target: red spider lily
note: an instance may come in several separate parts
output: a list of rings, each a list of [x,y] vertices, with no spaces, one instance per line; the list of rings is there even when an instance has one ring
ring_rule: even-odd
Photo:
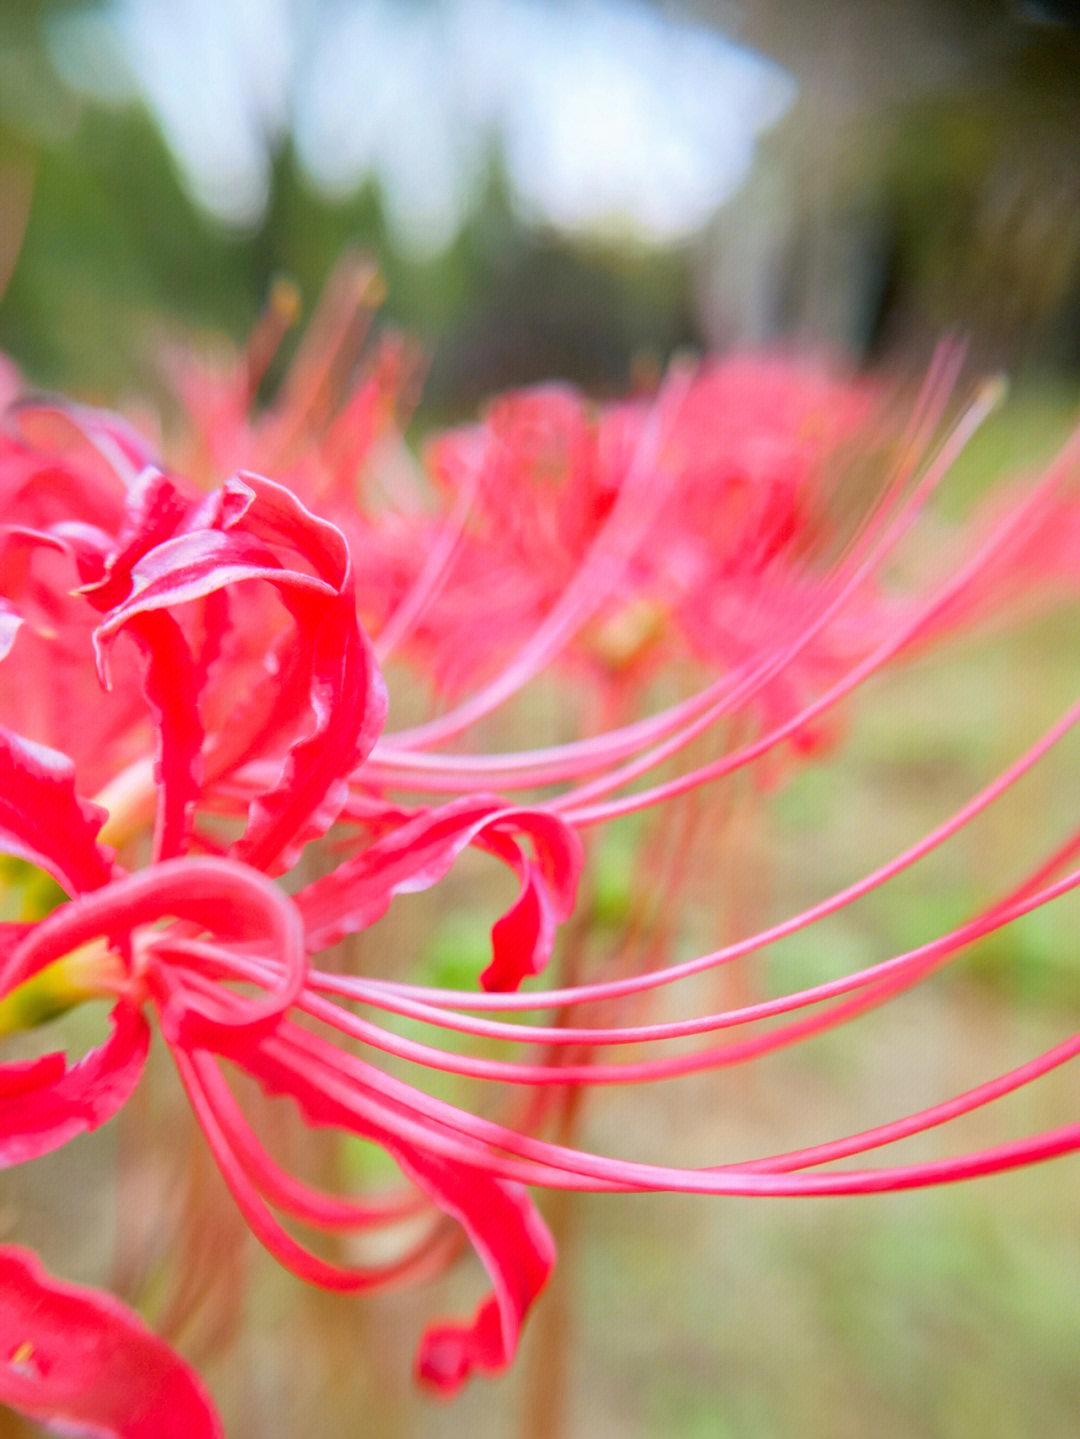
[[[252,417],[253,392],[297,300],[280,289],[243,357],[217,369],[173,353],[167,370],[188,416],[179,464],[215,484],[241,466],[273,475],[345,533],[352,553],[359,611],[381,657],[403,650],[443,692],[466,699],[465,715],[479,717],[527,680],[557,664],[587,677],[620,716],[632,710],[646,679],[690,654],[712,673],[758,654],[782,625],[795,626],[820,587],[806,559],[839,543],[844,528],[834,513],[838,473],[881,445],[883,396],[878,386],[831,376],[821,364],[738,356],[672,375],[655,396],[597,406],[567,386],[551,385],[498,398],[479,424],[442,434],[428,445],[422,475],[401,443],[394,413],[410,380],[407,346],[388,340],[365,363],[358,356],[380,293],[370,264],[346,260],[334,276],[272,406]],[[848,657],[852,637],[824,629],[779,684],[760,687],[754,706],[775,717]],[[947,375],[934,384],[923,437],[949,388]],[[424,732],[425,743],[448,732],[443,724]]]
[[[502,1096],[659,1081],[764,1055],[857,1016],[913,985],[987,934],[1079,885],[1080,831],[947,935],[840,979],[713,1013],[634,1023],[604,1021],[605,1007],[730,963],[833,914],[943,845],[1062,743],[1080,719],[1078,704],[1004,773],[922,840],[837,894],[767,930],[681,964],[522,993],[521,981],[542,973],[573,903],[582,858],[578,831],[665,802],[813,738],[874,672],[992,609],[1008,586],[1067,583],[1076,530],[1077,442],[1024,494],[985,522],[964,560],[915,593],[890,594],[883,576],[990,399],[982,397],[926,465],[915,465],[941,407],[933,384],[881,496],[859,528],[833,533],[832,563],[819,563],[816,524],[827,527],[822,456],[853,421],[842,405],[825,449],[811,424],[833,408],[833,392],[761,367],[675,375],[651,401],[591,412],[566,392],[545,391],[496,407],[486,426],[432,447],[436,472],[454,475],[450,517],[362,514],[346,534],[305,504],[329,472],[331,508],[343,503],[339,472],[294,460],[303,496],[243,469],[205,494],[162,467],[118,421],[62,407],[22,406],[0,462],[0,634],[12,683],[0,697],[0,849],[55,879],[69,897],[47,913],[0,926],[0,1031],[28,1027],[87,998],[112,1002],[110,1037],[73,1064],[60,1052],[0,1067],[0,1164],[24,1163],[105,1122],[123,1106],[143,1073],[153,1015],[226,1182],[252,1231],[290,1270],[327,1289],[369,1289],[434,1273],[451,1253],[441,1215],[458,1221],[489,1272],[493,1290],[469,1321],[431,1327],[419,1347],[418,1374],[443,1392],[511,1362],[524,1316],[549,1275],[555,1250],[527,1186],[618,1192],[664,1189],[721,1195],[855,1193],[955,1180],[1080,1148],[1080,1125],[942,1159],[852,1170],[829,1166],[961,1116],[1075,1057],[1080,1039],[933,1107],[831,1143],[694,1170],[550,1143],[535,1104],[510,1117],[453,1103],[425,1087],[432,1072],[476,1080]],[[643,600],[712,667],[700,689],[659,712],[559,746],[513,755],[438,752],[575,647],[587,654],[599,623]],[[379,919],[397,894],[434,886],[469,845],[494,855],[517,874],[521,893],[492,931],[492,961],[469,993],[318,969],[312,958]],[[392,1157],[410,1188],[357,1198],[322,1192],[277,1165],[228,1082],[232,1071],[293,1102],[307,1123],[372,1141]],[[506,619],[507,650],[448,714],[380,739],[386,704],[375,656],[399,643],[453,647],[472,668],[499,615]],[[378,1265],[332,1264],[282,1224],[361,1235],[431,1213],[437,1220]],[[355,571],[371,538],[367,589],[401,534],[433,545],[393,595],[373,646],[359,623]],[[750,738],[670,779],[653,773],[722,721],[751,714]],[[103,1300],[86,1299],[77,1322],[117,1341],[122,1372],[143,1342]],[[66,1423],[67,1390],[23,1392],[0,1368],[0,1396],[34,1416]],[[286,891],[272,880],[316,840],[331,872]],[[505,533],[503,487],[524,470],[531,524]],[[744,427],[715,412],[754,381],[766,397]],[[477,558],[505,536],[469,633],[463,605],[481,593]],[[92,1419],[105,1433],[139,1433],[120,1409]],[[451,795],[445,805],[402,806],[388,791]],[[540,567],[519,609],[500,586]],[[288,404],[275,420],[281,454],[297,439]],[[498,796],[551,788],[543,803],[517,805]],[[317,384],[298,407],[306,415],[324,404]],[[49,1336],[15,1337],[10,1357]]]
[[[470,495],[472,515],[455,563],[417,629],[416,642],[426,642],[441,679],[457,693],[474,681],[479,667],[467,630],[477,596],[492,596],[499,608],[502,653],[512,654],[568,588],[585,589],[579,569],[589,555],[587,596],[594,622],[578,662],[617,666],[624,701],[630,667],[642,674],[671,663],[681,636],[712,670],[739,662],[748,647],[739,630],[753,612],[760,630],[774,621],[770,578],[792,573],[792,563],[824,538],[830,469],[842,463],[843,446],[868,430],[878,399],[871,391],[794,362],[737,357],[714,362],[652,399],[595,407],[567,388],[546,387],[495,402],[480,425],[443,436],[430,446],[430,471],[446,491]],[[654,616],[643,633],[633,614]],[[629,634],[618,632],[630,606]]]
[[[267,1214],[264,1199],[315,1225],[361,1229],[409,1215],[413,1198],[375,1205],[316,1197],[278,1173],[266,1155],[254,1161],[217,1062],[225,1057],[273,1091],[289,1092],[312,1125],[331,1123],[381,1144],[433,1206],[461,1222],[493,1274],[495,1293],[469,1324],[439,1326],[425,1340],[418,1366],[431,1383],[453,1388],[474,1368],[498,1369],[510,1360],[522,1316],[551,1268],[551,1241],[524,1191],[431,1154],[383,1101],[355,1112],[336,1099],[327,1074],[344,1072],[344,1059],[286,1019],[305,987],[309,953],[374,921],[397,891],[430,887],[469,843],[488,850],[519,873],[522,894],[493,931],[493,959],[484,984],[511,988],[547,962],[556,925],[571,908],[581,855],[573,832],[552,816],[480,797],[444,810],[411,812],[371,797],[363,818],[364,833],[379,835],[325,878],[289,898],[264,875],[289,866],[301,846],[344,816],[350,779],[374,742],[386,708],[381,680],[356,616],[348,551],[338,530],[310,514],[287,490],[253,476],[237,478],[205,498],[186,491],[151,465],[128,477],[125,492],[95,506],[95,519],[18,514],[18,502],[31,509],[49,471],[18,443],[28,473],[13,496],[14,523],[4,529],[10,555],[8,665],[21,663],[25,631],[70,661],[82,645],[81,688],[51,718],[44,738],[77,740],[79,714],[100,681],[117,683],[112,655],[123,637],[142,659],[144,702],[158,740],[152,780],[144,760],[136,760],[107,787],[109,828],[130,850],[143,803],[157,794],[151,863],[129,874],[97,840],[107,811],[78,797],[73,757],[7,729],[0,731],[0,837],[4,851],[50,874],[73,898],[36,923],[8,923],[0,931],[0,1029],[21,1028],[95,994],[116,998],[109,1040],[71,1066],[60,1053],[3,1068],[1,1157],[5,1165],[29,1160],[106,1121],[128,1098],[143,1071],[149,1036],[143,1010],[152,1006],[223,1171],[254,1231],[293,1269],[331,1288],[367,1288],[426,1272],[447,1253],[441,1230],[394,1265],[338,1270],[302,1248]],[[211,984],[202,961],[193,965],[179,938],[210,933],[244,949],[254,944],[281,973],[255,1001]],[[229,712],[214,684],[248,675],[253,691]],[[276,594],[293,627],[245,592],[256,579]],[[71,463],[62,473],[74,498],[95,494],[86,470]],[[254,754],[273,771],[265,781],[245,783],[242,772]],[[203,827],[209,817],[240,828],[227,846]],[[91,437],[113,437],[106,419],[76,417]],[[57,557],[83,582],[58,579]],[[164,933],[143,930],[163,918],[174,922]],[[119,753],[126,754],[131,730],[118,730]]]

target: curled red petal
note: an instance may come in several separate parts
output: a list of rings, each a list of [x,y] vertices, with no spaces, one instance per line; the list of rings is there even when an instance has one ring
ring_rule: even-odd
[[[127,629],[141,649],[147,663],[143,688],[157,720],[159,748],[155,771],[160,793],[153,854],[161,860],[183,852],[188,834],[190,814],[199,795],[200,761],[204,735],[198,700],[224,622],[220,609],[206,613],[215,617],[208,631],[208,657],[197,663],[180,625],[168,607],[195,600],[220,601],[222,587],[243,580],[260,578],[280,581],[282,572],[271,555],[244,538],[210,529],[170,537],[140,557],[130,573],[130,593],[110,612],[93,636],[101,670],[105,673],[108,648],[121,629]],[[319,585],[319,580],[298,574],[295,583]]]
[[[157,719],[159,747],[153,771],[159,797],[153,848],[154,860],[167,859],[182,852],[188,838],[190,815],[199,794],[199,761],[204,733],[198,709],[198,691],[205,672],[199,670],[180,625],[166,611],[137,615],[128,627],[147,658],[143,689]]]
[[[497,797],[471,796],[436,809],[405,813],[395,828],[295,896],[305,919],[308,948],[314,953],[373,923],[385,912],[394,894],[426,890],[443,877],[466,846],[476,844],[509,865],[521,879],[521,893],[510,910],[492,926],[492,962],[480,978],[486,989],[514,989],[527,975],[539,972],[550,957],[556,927],[572,910],[583,859],[578,835],[557,816],[545,810],[509,807]],[[522,838],[531,840],[536,858],[529,856]]]
[[[49,446],[76,455],[80,445],[85,453],[79,460],[85,467],[85,456],[92,453],[105,462],[104,474],[133,477],[153,462],[153,455],[145,439],[129,424],[113,412],[79,404],[59,396],[27,395],[10,406],[9,412],[17,422],[19,431],[32,439],[41,430],[47,435]]]
[[[307,702],[315,721],[310,733],[292,744],[276,784],[251,804],[247,829],[234,849],[237,857],[260,868],[294,857],[289,846],[306,838],[312,825],[325,830],[346,798],[345,778],[367,757],[384,724],[387,706],[386,691],[370,642],[357,621],[351,561],[346,541],[338,528],[312,514],[285,488],[257,476],[245,475],[243,481],[253,489],[255,502],[244,516],[245,529],[260,539],[278,546],[287,544],[313,568],[330,593],[290,584],[280,586],[282,599],[294,618],[304,664],[293,671],[297,684],[307,675]]]
[[[96,633],[96,641],[102,652],[114,636],[135,616],[201,598],[234,583],[255,578],[330,593],[334,592],[320,578],[284,568],[269,550],[235,531],[200,530],[171,537],[143,556],[133,568],[131,589],[125,600],[110,611]]]
[[[257,1080],[268,1094],[292,1097],[309,1124],[342,1128],[381,1145],[429,1198],[462,1225],[492,1280],[492,1290],[471,1319],[432,1326],[423,1337],[415,1366],[419,1378],[445,1395],[451,1395],[473,1372],[496,1373],[509,1366],[515,1354],[523,1321],[551,1274],[556,1256],[554,1240],[524,1186],[466,1163],[446,1160],[401,1130],[437,1124],[424,1113],[428,1098],[417,1091],[415,1108],[387,1098],[380,1091],[381,1074],[286,1021],[275,1035],[246,1051],[230,1045],[229,1057]]]
[[[77,798],[74,785],[74,765],[67,756],[0,728],[0,851],[26,860],[49,872],[70,894],[76,895],[108,883],[113,871],[111,852],[97,842],[97,835],[106,817],[104,810]]]
[[[561,818],[541,810],[524,809],[507,811],[493,818],[477,838],[477,843],[505,861],[518,874],[522,887],[517,901],[492,927],[492,962],[479,976],[485,990],[507,991],[516,989],[524,978],[541,972],[551,956],[557,925],[568,918],[573,909],[584,856],[579,836]],[[532,841],[537,858],[529,858],[517,835],[524,834]]]
[[[142,558],[181,529],[194,506],[194,502],[185,498],[172,481],[157,469],[148,466],[128,485],[120,527],[107,552],[96,555],[86,550],[78,557],[87,599],[103,614],[114,608],[127,596],[131,587],[134,568]]]
[[[345,797],[344,779],[369,752],[385,720],[385,693],[371,647],[357,622],[348,549],[339,530],[313,515],[286,489],[251,475],[231,482],[202,505],[183,532],[173,534],[140,556],[131,568],[129,589],[94,633],[101,666],[117,633],[133,626],[164,675],[171,653],[179,656],[187,682],[172,690],[160,683],[153,687],[161,724],[163,768],[170,754],[175,797],[160,829],[171,841],[163,853],[173,852],[184,829],[180,813],[192,800],[198,735],[197,691],[206,674],[178,644],[179,632],[163,628],[160,612],[194,600],[211,598],[232,584],[257,579],[273,583],[296,626],[287,663],[276,666],[285,704],[272,707],[276,725],[283,707],[300,719],[306,706],[315,721],[290,747],[276,782],[251,803],[247,829],[234,849],[237,857],[261,869],[274,865],[311,826],[327,828]]]
[[[337,526],[312,512],[285,486],[248,471],[231,480],[226,488],[231,492],[252,494],[253,500],[235,520],[243,522],[245,532],[259,539],[277,551],[284,547],[303,557],[318,576],[338,593],[347,585],[352,568],[347,542]]]
[[[61,1433],[90,1435],[102,1439],[220,1439],[225,1430],[197,1374],[132,1312],[110,1295],[53,1280],[30,1250],[4,1245],[0,1249],[0,1401],[29,1418]]]
[[[524,1187],[422,1153],[413,1146],[399,1145],[390,1148],[401,1165],[443,1210],[461,1222],[493,1282],[493,1293],[482,1302],[471,1319],[431,1326],[423,1336],[416,1361],[417,1379],[449,1398],[474,1372],[497,1373],[507,1368],[514,1358],[524,1317],[550,1277],[556,1255],[554,1240]]]
[[[106,1042],[69,1067],[63,1054],[51,1053],[33,1061],[0,1065],[0,1168],[11,1167],[55,1150],[79,1134],[92,1131],[108,1121],[127,1101],[141,1077],[149,1046],[149,1029],[141,1014],[128,1004],[119,1004],[112,1012],[112,1033]]]
[[[347,798],[346,778],[370,749],[381,728],[386,710],[385,690],[369,642],[358,627],[352,595],[340,595],[323,604],[301,595],[287,600],[302,637],[305,663],[292,671],[300,684],[306,670],[308,704],[315,718],[311,733],[291,745],[276,784],[252,801],[247,826],[234,851],[237,857],[259,868],[290,864],[295,856],[292,842],[305,840],[331,824]]]
[[[525,860],[526,866],[521,891],[513,906],[492,926],[492,962],[480,973],[481,986],[488,991],[504,992],[516,990],[525,977],[542,972],[552,952],[558,921],[566,916],[557,912],[547,888],[538,877],[534,866]]]

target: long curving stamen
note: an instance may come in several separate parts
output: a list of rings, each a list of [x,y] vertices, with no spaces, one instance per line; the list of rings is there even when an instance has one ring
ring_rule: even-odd
[[[577,573],[534,634],[502,672],[466,700],[439,718],[393,735],[392,742],[397,748],[412,749],[449,740],[503,704],[541,671],[596,612],[617,585],[665,493],[665,484],[658,482],[657,473],[663,471],[661,456],[693,380],[688,372],[673,370],[657,398],[628,470],[618,498]]]

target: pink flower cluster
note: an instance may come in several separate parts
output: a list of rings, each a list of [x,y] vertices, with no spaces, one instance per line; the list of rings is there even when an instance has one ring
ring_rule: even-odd
[[[836,1165],[981,1106],[1076,1056],[1080,1037],[944,1103],[830,1144],[691,1170],[592,1153],[544,1137],[544,1103],[507,1104],[505,1096],[663,1079],[749,1059],[841,1023],[913,985],[982,936],[1079,884],[1080,829],[969,921],[914,950],[808,989],[675,1019],[600,1020],[616,1005],[733,961],[834,912],[921,859],[993,803],[1080,721],[1080,702],[1008,769],[929,835],[845,889],[771,928],[694,959],[586,982],[521,986],[545,974],[583,874],[585,831],[625,813],[649,812],[778,752],[812,754],[834,737],[837,708],[875,671],[1026,595],[1076,596],[1080,443],[967,534],[968,549],[913,592],[889,592],[886,571],[990,400],[983,396],[931,454],[951,376],[933,375],[906,432],[884,444],[882,394],[786,360],[731,359],[673,373],[653,396],[599,407],[560,387],[500,399],[480,424],[433,439],[420,474],[393,421],[404,353],[391,345],[359,380],[340,361],[345,324],[303,350],[275,409],[251,416],[259,347],[226,377],[182,371],[192,420],[173,467],[119,417],[12,393],[0,445],[0,833],[15,903],[43,870],[63,891],[57,903],[0,924],[0,1037],[94,999],[111,1004],[109,1037],[81,1057],[53,1052],[0,1065],[0,1164],[23,1164],[105,1123],[127,1102],[144,1072],[153,1020],[232,1196],[257,1239],[301,1279],[336,1290],[366,1290],[435,1273],[456,1251],[444,1220],[460,1226],[488,1271],[492,1289],[469,1319],[437,1322],[421,1337],[416,1373],[443,1393],[512,1362],[521,1326],[556,1258],[531,1189],[674,1190],[721,1195],[846,1194],[933,1184],[1080,1149],[1079,1125],[944,1159],[862,1169]],[[221,1433],[210,1398],[190,1368],[112,1297],[54,1282],[26,1250],[0,1246],[0,1400],[45,1424],[122,1436]],[[383,916],[395,895],[436,886],[470,846],[509,866],[519,894],[491,929],[491,959],[469,991],[428,988],[396,972],[365,978],[315,960]],[[377,1144],[402,1172],[402,1187],[359,1196],[325,1192],[279,1166],[236,1097],[230,1074],[292,1102],[306,1123]],[[466,753],[462,738],[534,680],[553,673],[608,721],[594,732],[530,752]],[[285,1225],[361,1235],[427,1215],[391,1259],[365,1267],[331,1263]],[[449,707],[421,723],[389,734],[381,665],[395,652]],[[423,1087],[433,1071],[489,1084],[508,1112],[471,1111]],[[655,772],[734,719],[735,744],[662,780]],[[868,505],[837,483],[870,456],[888,470]],[[689,690],[643,715],[653,680],[677,670]]]

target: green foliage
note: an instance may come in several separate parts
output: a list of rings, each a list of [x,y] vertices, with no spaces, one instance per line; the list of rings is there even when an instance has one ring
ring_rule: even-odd
[[[37,152],[33,203],[20,257],[0,310],[0,347],[13,355],[37,382],[56,385],[71,379],[105,397],[145,370],[152,317],[171,315],[184,322],[241,330],[253,320],[265,289],[248,246],[202,217],[187,200],[157,130],[137,109],[117,114],[87,110],[68,136]]]
[[[388,225],[377,183],[370,180],[350,195],[330,196],[314,191],[288,142],[275,154],[267,212],[247,230],[217,222],[194,203],[152,117],[136,103],[105,108],[72,96],[51,70],[42,41],[49,20],[78,1],[14,0],[0,9],[0,260],[18,250],[18,260],[0,300],[0,350],[12,356],[35,385],[72,390],[101,401],[160,391],[160,336],[209,331],[240,342],[247,336],[279,275],[295,281],[308,312],[345,251],[370,252],[383,270],[387,296],[379,323],[400,327],[418,340],[430,361],[424,402],[428,416],[455,417],[500,388],[553,377],[623,392],[639,355],[660,359],[695,338],[688,256],[582,245],[528,227],[515,212],[496,154],[492,154],[485,192],[453,244],[433,258],[401,242]],[[30,176],[34,184],[25,232],[22,199]],[[269,377],[271,384],[289,355],[289,343]]]
[[[49,874],[21,859],[7,855],[0,855],[0,922],[23,922],[42,919],[67,898],[62,888]]]
[[[482,916],[452,912],[435,932],[422,954],[421,983],[434,987],[458,990],[475,989],[477,976],[491,961],[491,941]]]

